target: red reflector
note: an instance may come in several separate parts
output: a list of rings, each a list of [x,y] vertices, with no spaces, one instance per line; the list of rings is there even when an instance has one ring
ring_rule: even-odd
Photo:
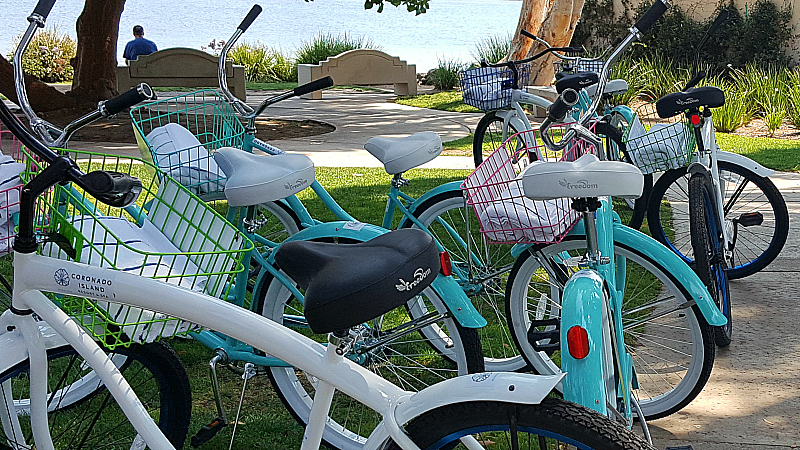
[[[447,251],[440,252],[440,257],[441,273],[445,276],[452,276],[452,271],[451,260]]]
[[[693,125],[697,125],[700,124],[700,118],[699,114],[692,114],[690,117],[691,122]]]
[[[567,334],[568,348],[571,356],[576,359],[583,359],[589,354],[589,349],[588,332],[582,327],[577,325],[570,328]]]

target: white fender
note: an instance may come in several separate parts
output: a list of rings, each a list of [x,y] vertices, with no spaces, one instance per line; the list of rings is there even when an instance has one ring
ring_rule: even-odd
[[[720,150],[717,154],[718,161],[722,161],[746,168],[761,177],[768,177],[774,173],[774,170],[765,167],[745,156],[727,151]]]
[[[515,115],[515,110],[500,110],[495,113],[497,117],[501,117],[505,122],[509,122],[512,127],[518,132],[527,131],[528,126],[516,113]],[[507,140],[511,135],[503,137]]]
[[[539,404],[559,384],[566,374],[562,373],[551,375],[537,375],[497,372],[485,372],[476,374],[462,376],[442,381],[411,395],[400,398],[395,407],[393,417],[397,424],[403,424],[427,412],[449,404],[473,401],[492,401],[527,404]],[[365,450],[376,449],[390,436],[386,422],[391,417],[384,417],[384,421],[374,430],[365,446]]]

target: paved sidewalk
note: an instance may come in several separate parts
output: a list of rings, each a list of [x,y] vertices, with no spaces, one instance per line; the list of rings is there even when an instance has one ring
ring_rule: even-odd
[[[800,291],[800,236],[797,225],[800,214],[800,174],[779,173],[772,177],[786,199],[790,214],[790,232],[788,241],[779,258],[765,270],[748,278],[730,282],[734,319],[733,344],[727,349],[718,349],[716,363],[709,382],[696,400],[683,410],[669,417],[650,423],[657,448],[691,444],[695,450],[753,450],[795,448],[800,444]],[[389,102],[393,95],[370,92],[330,91],[319,101],[291,99],[270,107],[265,117],[282,119],[319,120],[336,126],[336,131],[324,135],[270,142],[286,150],[308,154],[318,166],[379,167],[380,163],[363,149],[364,142],[372,136],[405,136],[421,131],[436,131],[446,141],[464,137],[475,128],[482,114],[460,114],[407,107]],[[74,142],[71,147],[139,154],[135,144],[93,144]],[[470,168],[470,157],[444,157],[431,161],[426,167]],[[264,93],[252,92],[247,94],[252,105],[264,98]]]

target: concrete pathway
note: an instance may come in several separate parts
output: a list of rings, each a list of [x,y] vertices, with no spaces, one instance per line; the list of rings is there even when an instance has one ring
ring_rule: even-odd
[[[772,177],[786,199],[790,214],[790,235],[785,248],[777,260],[765,270],[748,278],[730,282],[734,319],[733,344],[727,349],[718,349],[716,363],[709,382],[695,401],[674,415],[650,423],[656,447],[692,445],[695,450],[753,450],[795,448],[800,444],[800,296],[800,232],[797,227],[800,216],[800,175],[780,173]],[[420,131],[436,131],[445,140],[459,139],[474,130],[482,114],[460,114],[407,107],[389,102],[393,95],[372,92],[330,91],[319,101],[291,99],[269,108],[267,117],[282,119],[312,119],[334,124],[336,131],[324,135],[270,142],[286,150],[307,154],[320,166],[379,167],[380,163],[363,149],[364,142],[372,136],[405,136]],[[135,144],[74,143],[72,147],[139,155]],[[438,157],[426,167],[470,168],[471,160],[467,157]],[[264,98],[263,93],[247,93],[252,105]]]

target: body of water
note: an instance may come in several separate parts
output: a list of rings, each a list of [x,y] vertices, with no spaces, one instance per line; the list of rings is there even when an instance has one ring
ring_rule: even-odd
[[[418,73],[436,67],[440,59],[470,62],[477,43],[488,37],[514,33],[522,2],[517,0],[431,0],[428,12],[419,16],[388,4],[380,15],[375,9],[363,10],[363,0],[262,0],[260,4],[264,10],[240,41],[259,41],[293,55],[297,47],[320,33],[342,34],[368,38],[384,51],[417,66]],[[253,4],[253,0],[203,1],[161,0],[127,0],[122,14],[117,49],[119,62],[126,42],[132,38],[132,27],[138,23],[144,27],[146,37],[154,41],[160,49],[171,47],[189,47],[198,49],[213,40],[228,39]],[[0,29],[0,50],[6,56],[12,51],[12,39],[23,32],[27,24],[26,18],[34,8],[36,1],[0,0],[0,9],[3,13],[3,25]],[[75,23],[83,7],[84,0],[58,0],[47,22],[75,38]]]

